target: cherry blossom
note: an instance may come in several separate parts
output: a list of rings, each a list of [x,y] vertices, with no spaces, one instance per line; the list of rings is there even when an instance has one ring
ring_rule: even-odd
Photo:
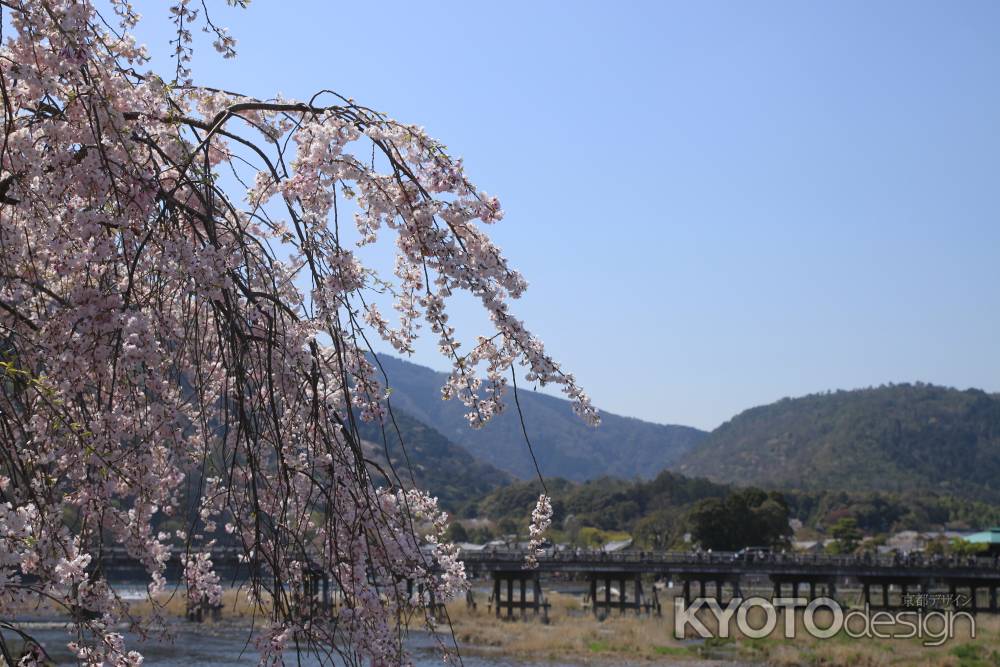
[[[389,410],[385,379],[370,359],[372,336],[410,354],[418,333],[429,330],[452,369],[441,396],[464,402],[471,426],[480,427],[501,411],[508,377],[518,371],[534,383],[558,385],[588,423],[599,419],[588,398],[510,309],[528,285],[481,228],[503,219],[501,203],[468,180],[463,165],[423,130],[328,91],[309,100],[259,99],[193,84],[193,30],[206,30],[223,57],[235,57],[235,40],[209,16],[209,2],[149,3],[147,14],[173,25],[173,72],[152,73],[146,51],[131,35],[141,15],[127,0],[111,0],[114,15],[103,15],[89,0],[10,0],[1,4],[0,93],[4,123],[0,166],[0,616],[42,600],[63,606],[73,623],[71,648],[83,664],[140,665],[142,658],[117,629],[124,623],[143,633],[161,621],[161,592],[182,584],[192,600],[218,601],[221,591],[214,549],[234,546],[251,574],[243,592],[269,622],[255,638],[263,663],[278,664],[290,646],[324,646],[325,657],[378,664],[405,663],[400,628],[414,619],[434,628],[433,619],[415,610],[406,593],[409,580],[446,602],[467,585],[457,550],[444,539],[447,518],[424,492],[403,488],[396,473],[365,459],[356,420],[383,419]],[[154,615],[143,617],[107,583],[105,561],[114,547],[145,569]],[[494,327],[466,350],[449,319],[449,299],[464,291],[481,303]],[[344,603],[325,619],[303,617],[302,582],[312,572],[322,572],[344,593]],[[395,270],[385,277],[364,263],[365,248],[381,245],[395,253]],[[533,541],[544,531],[552,510],[543,497],[534,516]],[[391,295],[395,316],[382,314],[372,295]],[[168,582],[167,565],[180,561],[184,582]]]
[[[537,556],[542,554],[541,547],[545,534],[552,522],[553,510],[549,496],[541,494],[532,513],[529,528],[529,542],[525,565],[529,568],[537,567]]]

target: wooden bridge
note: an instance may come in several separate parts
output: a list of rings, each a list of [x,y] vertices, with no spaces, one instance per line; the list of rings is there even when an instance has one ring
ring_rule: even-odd
[[[969,611],[998,613],[997,591],[1000,586],[1000,565],[996,558],[971,558],[885,555],[835,556],[820,554],[759,554],[687,552],[608,552],[575,550],[549,551],[537,557],[537,568],[525,568],[525,552],[513,550],[462,551],[467,571],[471,576],[486,575],[493,577],[493,601],[497,615],[513,616],[515,609],[522,615],[528,610],[537,612],[544,603],[541,576],[572,575],[589,579],[591,608],[595,614],[630,610],[660,613],[660,602],[654,585],[643,589],[643,580],[681,582],[684,600],[690,602],[695,584],[698,588],[698,597],[712,595],[723,603],[727,586],[731,597],[742,597],[741,584],[746,578],[769,579],[774,597],[822,594],[834,598],[838,582],[851,581],[860,587],[862,601],[872,607],[931,607],[931,597],[941,598],[954,607],[967,607]],[[530,584],[534,598],[525,597]],[[613,584],[617,584],[617,595],[613,595]]]
[[[543,590],[543,576],[589,580],[589,604],[594,614],[601,615],[614,610],[659,613],[661,608],[656,582],[679,582],[684,600],[711,595],[723,603],[727,591],[730,597],[743,597],[742,583],[768,581],[773,597],[836,596],[838,583],[849,582],[860,589],[860,600],[872,607],[887,608],[895,607],[924,608],[949,606],[975,612],[1000,613],[997,592],[1000,587],[1000,564],[996,558],[883,555],[837,556],[818,554],[623,551],[573,550],[548,550],[537,557],[537,567],[525,568],[526,552],[519,550],[464,550],[460,553],[470,577],[485,576],[493,578],[491,605],[498,617],[526,616],[529,612],[545,615],[548,607]],[[238,548],[217,546],[211,552],[215,567],[234,573],[233,580],[240,580],[247,567]],[[109,570],[127,574],[130,568],[142,568],[121,549],[112,549],[104,559]],[[328,600],[330,579],[318,571],[311,586]],[[168,572],[179,573],[180,549],[168,560]],[[935,605],[927,600],[932,597],[946,601]]]

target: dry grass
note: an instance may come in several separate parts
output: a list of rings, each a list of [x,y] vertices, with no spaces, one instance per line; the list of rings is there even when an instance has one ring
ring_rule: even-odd
[[[449,605],[449,613],[456,639],[465,650],[481,650],[501,652],[506,656],[557,660],[569,658],[621,658],[654,660],[665,656],[694,657],[698,655],[682,643],[674,640],[665,619],[659,618],[614,615],[601,622],[583,611],[578,597],[552,593],[546,596],[551,605],[548,624],[529,614],[526,621],[498,619],[481,605],[477,611],[468,610],[463,601]]]
[[[266,618],[269,612],[269,603],[266,598],[260,606],[256,607],[249,602],[245,589],[225,589],[223,592],[220,619],[222,623],[237,624],[243,624],[255,619]],[[183,591],[165,592],[155,598],[157,605],[164,616],[176,618],[184,618],[187,612],[186,597]],[[131,612],[138,616],[147,616],[153,611],[153,604],[147,600],[129,602]],[[210,623],[214,622],[210,614],[206,614],[203,622]]]
[[[448,607],[456,638],[465,651],[493,652],[523,658],[609,662],[699,659],[720,657],[783,667],[810,665],[826,667],[879,667],[902,666],[951,667],[983,667],[1000,666],[1000,617],[981,615],[976,618],[976,638],[971,638],[965,622],[957,624],[956,637],[939,646],[925,646],[921,638],[900,639],[852,638],[844,633],[826,640],[812,638],[804,629],[801,614],[797,616],[795,638],[786,640],[783,635],[784,621],[780,617],[776,631],[764,639],[753,639],[738,635],[727,639],[712,639],[704,642],[674,640],[672,605],[664,605],[663,617],[611,616],[603,622],[584,612],[579,597],[550,593],[547,598],[552,604],[549,624],[544,624],[530,615],[527,621],[498,620],[482,606],[476,611],[468,610],[462,602]],[[717,630],[709,616],[704,616],[705,625],[716,634]],[[751,623],[757,628],[763,623],[751,613]],[[816,620],[823,628],[827,623],[819,613]],[[892,627],[882,629],[891,633]]]
[[[186,596],[183,591],[165,591],[153,599],[127,600],[129,614],[134,618],[150,618],[156,610],[164,619],[185,619],[187,612]],[[255,618],[259,621],[262,617],[267,617],[269,612],[269,600],[265,599],[257,608],[248,601],[245,589],[238,590],[233,588],[223,590],[221,613],[218,621],[229,624],[246,625]],[[56,619],[69,618],[65,608],[50,601],[45,600],[17,610],[16,616],[23,621],[46,621]],[[205,613],[204,623],[214,623],[211,613]]]

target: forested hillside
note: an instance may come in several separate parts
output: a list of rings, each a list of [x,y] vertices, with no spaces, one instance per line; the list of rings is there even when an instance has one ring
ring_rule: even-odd
[[[698,509],[703,516],[717,504],[716,518],[724,519],[752,506],[756,498],[761,506],[765,500],[772,499],[788,510],[786,517],[800,520],[809,529],[825,533],[841,519],[850,518],[867,535],[887,534],[902,530],[972,530],[1000,523],[1000,507],[979,501],[944,495],[913,492],[907,493],[822,491],[788,491],[726,485],[665,471],[651,481],[630,481],[603,479],[575,483],[560,479],[545,480],[553,499],[554,523],[558,538],[572,540],[583,531],[593,529],[607,533],[624,532],[635,538],[641,547],[680,547],[683,534],[696,528]],[[469,503],[461,514],[488,518],[498,525],[512,526],[524,530],[540,489],[538,482],[517,482],[495,490],[477,502]],[[742,527],[725,521],[724,529],[734,533]]]
[[[690,427],[658,424],[601,412],[602,425],[597,428],[590,427],[572,412],[568,401],[521,388],[517,394],[530,438],[543,474],[577,480],[585,480],[607,475],[625,478],[652,478],[705,438],[705,432]],[[536,473],[524,439],[512,394],[508,393],[508,409],[480,430],[471,430],[464,415],[468,410],[457,400],[442,401],[440,391],[446,375],[390,356],[380,355],[379,359],[389,378],[392,404],[422,422],[436,429],[480,459],[523,479],[530,479]]]
[[[720,481],[772,487],[835,491],[931,492],[1000,503],[1000,397],[973,389],[964,391],[925,384],[901,384],[861,390],[816,394],[746,410],[711,433],[698,447],[686,452],[676,469],[687,474],[707,477]]]
[[[382,472],[376,472],[376,477],[400,482],[405,486],[415,486],[429,492],[438,498],[444,508],[452,511],[472,500],[483,496],[493,490],[512,481],[511,475],[477,459],[460,446],[450,441],[439,432],[397,409],[394,415],[395,424],[389,422],[383,427],[376,422],[357,422],[367,457],[376,461]]]

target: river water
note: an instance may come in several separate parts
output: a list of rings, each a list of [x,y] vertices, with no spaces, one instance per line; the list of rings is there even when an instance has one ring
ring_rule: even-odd
[[[142,652],[145,664],[160,667],[221,667],[233,665],[257,665],[258,654],[253,644],[247,644],[249,629],[235,625],[196,625],[181,623],[174,626],[171,640],[149,640],[141,643],[137,638],[126,636],[126,647]],[[57,665],[77,665],[77,660],[65,645],[72,639],[61,622],[35,622],[25,629],[42,644]],[[462,654],[462,664],[468,667],[571,667],[581,663],[573,661],[526,661],[497,654],[475,655],[466,649]],[[442,666],[443,662],[439,646],[429,632],[413,631],[405,642],[416,667]],[[744,664],[725,661],[675,660],[666,657],[654,664],[690,667],[743,667]],[[145,584],[132,582],[117,582],[114,589],[126,600],[140,600],[146,597]],[[622,667],[633,664],[648,665],[648,660],[630,661],[626,659],[598,659],[594,657],[586,661],[587,666]],[[299,661],[289,653],[286,660],[287,664],[314,667],[330,662],[322,662],[314,655],[303,655]],[[576,584],[564,584],[559,590],[568,594],[582,595],[584,588]],[[3,631],[4,638],[16,646],[20,643],[7,631]],[[482,588],[476,592],[483,601],[489,594],[489,590]]]
[[[221,667],[233,665],[256,665],[258,655],[253,646],[246,646],[246,630],[231,628],[226,635],[181,629],[175,633],[172,641],[148,642],[129,642],[128,646],[142,652],[145,659],[144,664],[159,667]],[[43,645],[58,665],[73,665],[77,662],[65,646],[69,638],[64,628],[56,624],[48,624],[30,629],[32,634]],[[574,667],[578,662],[528,662],[499,655],[462,655],[462,663],[467,667]],[[416,632],[406,642],[416,667],[440,666],[444,664],[433,639],[426,633]],[[739,667],[738,663],[710,661],[666,661],[654,664],[690,667],[704,667],[713,666]],[[307,667],[318,667],[321,663],[316,656],[304,655],[300,662],[289,654],[286,664]],[[631,662],[625,659],[612,662],[588,661],[584,664],[592,666],[596,664],[605,667],[623,667],[634,664],[649,665],[648,661]]]
[[[199,631],[179,630],[170,641],[128,642],[128,647],[139,651],[145,656],[144,664],[160,667],[219,667],[231,665],[255,665],[258,655],[253,645],[247,645],[247,631],[232,627],[227,634],[216,634]],[[45,646],[50,655],[59,665],[75,663],[75,659],[65,646],[69,638],[63,628],[51,625],[31,630],[32,635]],[[430,637],[420,633],[415,633],[407,642],[415,663],[420,667],[442,664],[440,655],[434,651],[434,644]],[[496,658],[463,657],[463,662],[470,667],[495,667],[519,665],[523,663]],[[322,664],[316,656],[304,655],[300,663],[289,655],[288,664],[314,667]]]

